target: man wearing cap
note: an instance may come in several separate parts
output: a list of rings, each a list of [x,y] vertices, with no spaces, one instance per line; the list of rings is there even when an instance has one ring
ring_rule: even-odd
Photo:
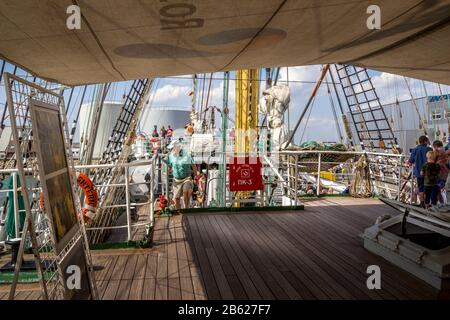
[[[171,151],[169,155],[168,161],[164,161],[171,167],[174,179],[173,182],[173,196],[176,209],[181,209],[181,196],[183,196],[184,208],[190,207],[189,205],[193,190],[193,182],[191,176],[192,171],[196,174],[198,174],[197,166],[195,165],[193,160],[189,153],[184,150],[179,142],[173,141],[168,147]]]

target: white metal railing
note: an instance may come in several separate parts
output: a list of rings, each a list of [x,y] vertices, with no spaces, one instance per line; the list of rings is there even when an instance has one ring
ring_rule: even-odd
[[[86,227],[86,230],[102,230],[127,228],[127,238],[129,242],[132,237],[132,229],[136,227],[145,226],[153,227],[154,217],[154,193],[156,185],[155,181],[156,165],[156,155],[150,159],[137,161],[131,163],[115,164],[106,164],[78,165],[74,167],[78,171],[86,169],[109,168],[115,167],[124,168],[123,183],[118,183],[106,185],[96,185],[99,195],[99,203],[97,210],[108,208],[125,208],[127,221],[125,225],[113,226]],[[13,189],[1,189],[0,193],[4,193],[13,192],[14,215],[16,236],[20,234],[19,230],[20,226],[18,222],[19,220],[20,211],[26,211],[19,209],[18,201],[19,197],[19,190],[17,180],[18,169],[14,168],[12,169],[1,169],[0,174],[12,176],[13,185]],[[109,205],[102,203],[102,196],[111,188],[125,188],[125,203]],[[130,167],[139,167],[142,166],[149,166],[150,180],[141,182],[130,182]],[[130,187],[144,184],[148,186],[148,201],[140,203],[131,201],[130,192]],[[131,213],[132,209],[141,206],[149,205],[148,221],[132,223]],[[34,192],[39,192],[41,188],[29,188]]]
[[[287,168],[286,178],[289,182],[289,196],[297,198],[299,181],[301,174],[307,174],[315,177],[316,191],[316,196],[321,194],[322,181],[325,180],[321,176],[324,171],[328,171],[334,176],[334,181],[349,186],[354,177],[354,170],[355,160],[361,156],[366,156],[368,161],[374,192],[378,194],[382,194],[393,199],[398,197],[404,191],[400,190],[405,183],[409,183],[408,174],[410,169],[405,166],[405,156],[401,154],[382,153],[376,152],[342,151],[326,151],[302,150],[300,151],[283,151],[279,154],[290,161],[284,161]],[[339,161],[339,156],[346,156],[348,159],[344,161]],[[292,176],[289,169],[294,169],[295,172]],[[313,172],[310,168],[314,168]],[[291,187],[295,184],[295,188]]]
[[[214,180],[219,181],[217,186],[224,189],[222,203],[229,207],[237,203],[254,203],[259,206],[271,205],[274,191],[268,192],[277,183],[277,189],[282,197],[289,199],[289,205],[299,205],[302,187],[309,181],[313,180],[316,186],[315,194],[319,196],[324,188],[324,180],[321,176],[323,171],[329,171],[333,174],[334,182],[349,186],[354,176],[354,168],[355,160],[364,154],[368,159],[374,190],[377,194],[383,194],[392,199],[398,198],[402,200],[400,196],[403,184],[413,190],[413,185],[407,178],[410,169],[405,167],[405,156],[400,154],[348,151],[325,151],[303,150],[301,151],[283,151],[277,154],[279,162],[274,164],[273,158],[266,155],[261,156],[264,173],[263,183],[266,187],[262,190],[245,199],[237,199],[235,193],[229,191],[228,172],[226,170],[224,179],[219,176],[213,178],[208,181],[208,185]],[[156,191],[169,196],[171,192],[170,187],[171,183],[168,166],[160,159],[168,155],[153,155],[152,159],[135,161],[131,163],[115,164],[96,164],[75,166],[76,170],[123,167],[123,182],[97,185],[99,192],[99,209],[112,208],[124,208],[126,213],[126,224],[122,225],[86,227],[86,230],[110,230],[127,228],[127,239],[131,240],[133,228],[144,226],[152,226],[154,219],[154,204]],[[17,169],[1,169],[0,174],[11,174],[13,179],[13,188],[0,190],[0,193],[13,192],[14,212],[15,221],[19,221],[18,190]],[[103,197],[110,188],[125,188],[125,203],[113,204],[102,204]],[[130,167],[140,167],[149,166],[150,180],[139,182],[130,182]],[[144,184],[148,186],[147,202],[133,202],[130,196],[130,188]],[[132,209],[149,204],[148,220],[142,222],[132,222]],[[214,156],[214,161],[223,156],[219,153]],[[202,160],[206,162],[212,159],[210,155]],[[16,223],[16,234],[19,234],[19,223]],[[339,161],[339,156],[344,156],[345,161]],[[30,188],[35,192],[39,192],[39,188]],[[331,156],[337,156],[334,160]]]

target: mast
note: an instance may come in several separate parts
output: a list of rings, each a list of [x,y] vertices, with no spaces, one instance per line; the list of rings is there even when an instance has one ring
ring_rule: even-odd
[[[222,151],[221,160],[219,168],[219,173],[222,184],[218,189],[218,198],[220,202],[220,206],[225,207],[226,205],[225,201],[226,183],[226,161],[227,139],[228,119],[227,119],[229,111],[228,106],[229,82],[229,71],[224,72],[223,97],[223,103],[221,112],[222,122],[221,120],[222,142]]]

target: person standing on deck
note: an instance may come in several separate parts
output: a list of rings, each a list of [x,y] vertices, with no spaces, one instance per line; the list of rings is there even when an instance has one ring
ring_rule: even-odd
[[[414,177],[416,177],[419,194],[420,206],[424,208],[424,193],[425,189],[424,182],[424,178],[421,173],[422,168],[427,161],[426,153],[433,150],[428,146],[430,141],[425,135],[419,137],[419,144],[413,149],[411,153],[410,158],[407,163],[407,165],[414,165],[413,172]]]
[[[197,175],[200,175],[192,158],[188,152],[184,150],[179,142],[174,141],[168,148],[172,152],[170,152],[168,160],[164,160],[171,168],[174,179],[173,180],[173,196],[176,209],[181,209],[181,198],[183,195],[184,208],[188,208],[189,206],[193,190],[193,181],[191,175],[193,171]]]
[[[433,148],[437,155],[436,158],[436,162],[440,167],[440,171],[438,185],[440,189],[439,196],[439,201],[441,205],[443,205],[447,203],[446,195],[445,190],[445,185],[449,171],[449,170],[447,166],[447,156],[442,141],[438,140],[437,140],[433,142]]]
[[[436,159],[438,155],[436,151],[429,151],[426,155],[426,162],[421,170],[421,174],[424,178],[425,202],[425,207],[427,210],[431,206],[436,207],[440,190],[439,182],[440,176],[440,164],[436,163]]]

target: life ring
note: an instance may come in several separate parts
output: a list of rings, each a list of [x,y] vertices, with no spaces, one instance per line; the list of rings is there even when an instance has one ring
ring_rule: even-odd
[[[98,203],[98,195],[96,187],[93,183],[89,178],[89,177],[82,173],[77,173],[77,182],[79,187],[82,188],[85,196],[85,204],[82,209],[84,219],[90,220],[94,218]]]
[[[81,173],[77,173],[77,183],[79,187],[83,189],[83,192],[85,196],[85,204],[82,210],[84,221],[87,222],[94,218],[96,211],[98,203],[98,195],[97,190],[95,186],[91,180],[85,174]],[[41,192],[39,201],[41,210],[44,209],[44,202],[43,193]]]

